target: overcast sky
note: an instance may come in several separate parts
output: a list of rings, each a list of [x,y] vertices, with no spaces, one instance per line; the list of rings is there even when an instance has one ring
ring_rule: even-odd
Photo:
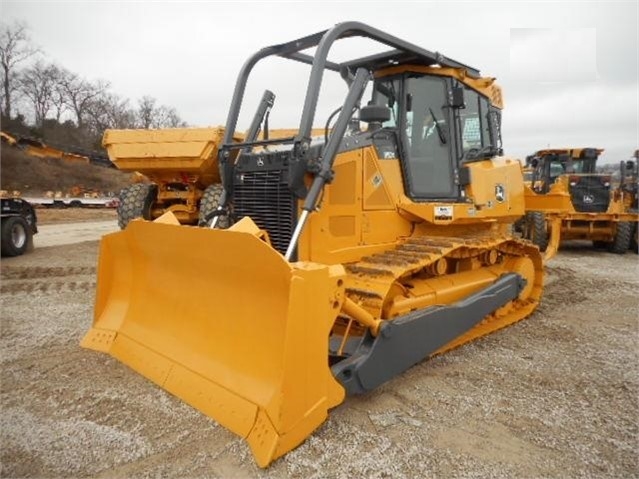
[[[51,60],[87,78],[109,80],[114,92],[135,102],[143,95],[155,96],[160,104],[172,105],[191,126],[224,125],[237,73],[246,58],[264,46],[281,43],[328,28],[337,23],[350,20],[362,21],[432,51],[437,51],[481,70],[483,75],[496,77],[504,92],[503,132],[506,155],[522,158],[539,148],[568,146],[605,148],[604,163],[628,159],[639,146],[638,21],[639,9],[637,0],[622,2],[451,2],[240,2],[38,2],[1,0],[2,22],[26,21],[33,41]],[[249,84],[239,127],[246,128],[261,92],[267,87],[277,94],[271,127],[295,127],[298,123],[309,68],[274,58],[259,64]],[[340,105],[346,90],[338,75],[327,75],[315,123],[322,127],[330,111]],[[330,57],[339,61],[385,50],[367,40],[344,40]]]

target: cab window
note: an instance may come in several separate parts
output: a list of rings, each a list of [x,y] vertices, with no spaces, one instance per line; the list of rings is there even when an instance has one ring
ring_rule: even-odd
[[[466,105],[464,109],[460,110],[460,116],[462,132],[462,145],[464,154],[471,149],[479,149],[491,145],[490,132],[489,104],[487,99],[471,89],[465,88],[465,101]]]
[[[449,109],[447,105],[447,91],[445,79],[433,76],[421,76],[406,78],[403,122],[408,155],[404,165],[412,196],[419,198],[444,198],[456,195],[456,191],[453,176],[449,118]]]

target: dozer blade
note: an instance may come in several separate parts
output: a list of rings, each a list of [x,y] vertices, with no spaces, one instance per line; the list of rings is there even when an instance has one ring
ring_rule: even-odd
[[[344,401],[344,390],[331,375],[327,356],[329,332],[344,299],[343,267],[289,262],[256,235],[257,227],[248,219],[239,223],[250,228],[215,230],[135,220],[124,231],[104,236],[100,246],[97,292],[93,326],[80,344],[84,347],[108,353],[247,440],[259,465],[263,467],[298,445],[326,419],[328,409]]]

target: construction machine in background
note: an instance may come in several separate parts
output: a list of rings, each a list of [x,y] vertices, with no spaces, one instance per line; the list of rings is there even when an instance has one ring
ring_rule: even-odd
[[[169,211],[173,213],[180,223],[193,225],[201,222],[206,215],[217,209],[217,202],[222,190],[217,163],[218,149],[224,136],[224,128],[183,128],[152,130],[107,130],[103,138],[103,145],[107,151],[111,161],[118,169],[143,176],[144,180],[136,182],[120,192],[120,202],[118,208],[118,221],[120,228],[124,228],[132,219],[141,218],[152,220],[157,218]]]
[[[112,163],[120,170],[130,172],[134,175],[133,184],[120,192],[120,201],[118,209],[118,223],[122,230],[133,219],[139,218],[153,220],[170,211],[182,225],[205,225],[211,214],[216,211],[222,190],[217,159],[218,150],[224,135],[224,127],[207,128],[178,128],[153,130],[143,129],[107,130],[103,138],[103,144]],[[256,115],[261,120],[267,117],[275,96],[271,92],[265,92]],[[234,141],[251,138],[255,140],[262,136],[261,123],[254,123],[245,134],[235,134]],[[278,130],[270,132],[270,137],[280,137],[289,133],[294,134],[297,130]]]
[[[223,193],[209,228],[181,226],[171,213],[152,221],[131,221],[124,231],[105,236],[101,241],[94,322],[81,345],[113,356],[247,440],[259,465],[264,467],[304,441],[327,418],[327,411],[344,401],[347,394],[364,394],[423,360],[507,326],[530,315],[539,304],[543,286],[543,260],[536,245],[513,236],[511,224],[524,214],[524,187],[520,162],[502,156],[500,125],[502,97],[498,84],[475,69],[361,23],[349,22],[303,38],[262,49],[247,60],[238,76],[218,156]],[[274,56],[312,65],[299,127],[292,137],[238,142],[233,140],[247,81],[256,62]],[[323,76],[335,72],[340,74],[349,88],[323,138],[311,138]],[[327,59],[334,42],[345,37],[365,37],[392,50],[340,63]],[[230,227],[219,230],[220,217],[229,218]],[[368,85],[372,95],[361,101]]]
[[[623,198],[625,209],[636,216],[639,215],[639,150],[635,150],[632,159],[620,162],[620,181],[619,188]],[[639,253],[639,221],[633,222],[633,228],[631,236],[630,247],[635,253]]]
[[[613,187],[611,175],[596,173],[596,162],[603,150],[595,148],[559,148],[540,150],[527,157],[526,166],[533,169],[533,176],[529,185],[525,189],[526,214],[523,223],[523,236],[539,246],[540,250],[546,252],[545,258],[549,259],[555,255],[562,241],[579,239],[592,241],[595,247],[606,248],[613,253],[622,254],[628,250],[638,215],[630,210],[628,204],[628,193],[622,188]]]

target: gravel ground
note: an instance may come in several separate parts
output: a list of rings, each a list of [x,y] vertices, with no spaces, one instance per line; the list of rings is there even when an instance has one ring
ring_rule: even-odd
[[[246,444],[220,426],[106,355],[82,349],[77,345],[90,324],[94,294],[97,242],[42,248],[19,258],[3,259],[0,265],[2,317],[0,339],[1,386],[0,399],[1,477],[281,477],[304,478],[347,477],[639,477],[639,318],[639,260],[637,255],[618,256],[591,249],[583,243],[570,244],[550,263],[542,306],[530,319],[419,365],[364,397],[349,398],[330,413],[329,418],[306,442],[264,471],[256,467]]]
[[[114,208],[37,208],[36,213],[38,220],[38,225],[45,225],[65,223],[79,223],[111,220],[117,222],[117,210]]]
[[[73,244],[88,241],[95,241],[100,239],[103,235],[120,230],[117,220],[107,220],[105,221],[97,221],[77,223],[62,223],[39,225],[38,232],[33,238],[35,248]]]

